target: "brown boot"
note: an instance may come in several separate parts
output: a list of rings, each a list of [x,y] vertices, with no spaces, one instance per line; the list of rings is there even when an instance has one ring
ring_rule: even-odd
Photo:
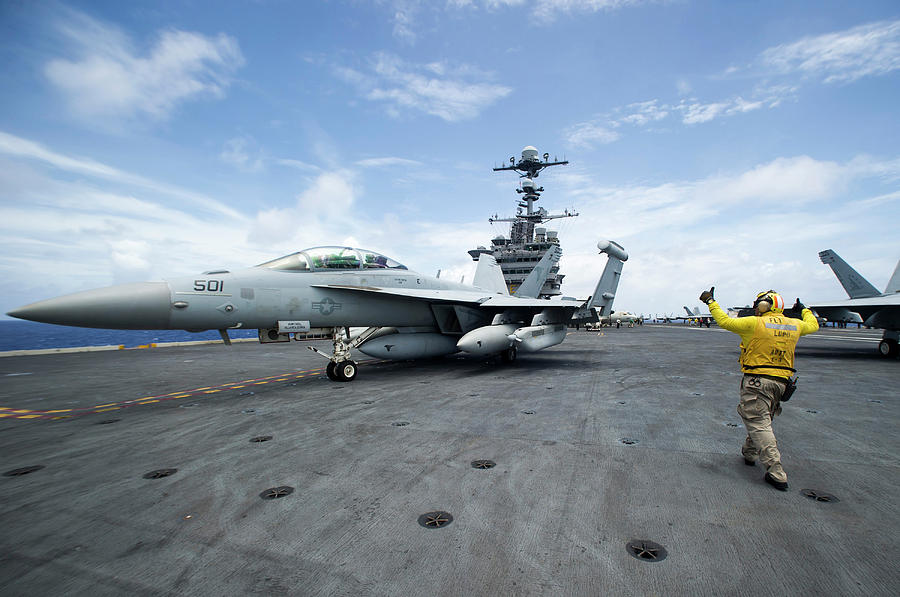
[[[778,481],[767,472],[765,475],[764,480],[769,484],[781,491],[788,491],[788,483],[786,482]]]

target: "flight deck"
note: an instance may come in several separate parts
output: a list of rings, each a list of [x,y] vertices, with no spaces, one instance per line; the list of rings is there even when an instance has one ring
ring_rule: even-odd
[[[800,387],[774,425],[791,488],[782,494],[763,482],[763,468],[745,466],[739,450],[745,433],[736,410],[739,380],[738,337],[717,328],[646,324],[632,328],[571,331],[565,343],[506,363],[469,356],[402,362],[360,359],[359,376],[351,383],[333,382],[324,375],[325,359],[305,349],[305,343],[209,345],[0,357],[0,594],[140,595],[663,595],[802,594],[895,595],[900,592],[896,539],[900,528],[900,447],[898,397],[900,362],[877,355],[880,331],[828,328],[801,339],[797,351]]]

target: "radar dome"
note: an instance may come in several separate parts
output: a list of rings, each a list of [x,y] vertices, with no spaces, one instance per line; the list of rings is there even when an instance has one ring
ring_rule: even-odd
[[[531,146],[526,146],[522,151],[522,159],[526,161],[539,161],[539,155],[538,151],[535,147]]]

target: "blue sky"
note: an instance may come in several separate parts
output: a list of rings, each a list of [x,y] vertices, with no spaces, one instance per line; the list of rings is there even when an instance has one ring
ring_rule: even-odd
[[[895,2],[730,2],[610,0],[288,1],[250,2],[4,2],[0,8],[0,313],[38,299],[104,285],[189,274],[213,268],[247,266],[308,246],[347,243],[383,252],[423,273],[459,277],[475,270],[465,251],[509,230],[487,222],[488,215],[514,213],[516,176],[490,171],[529,144],[572,163],[544,172],[542,206],[553,212],[575,208],[579,218],[556,221],[564,251],[565,295],[588,296],[605,261],[594,248],[600,238],[616,239],[629,253],[615,307],[643,313],[677,312],[713,283],[721,303],[744,304],[768,287],[809,302],[845,296],[817,251],[832,247],[879,288],[884,287],[900,256],[900,6]]]

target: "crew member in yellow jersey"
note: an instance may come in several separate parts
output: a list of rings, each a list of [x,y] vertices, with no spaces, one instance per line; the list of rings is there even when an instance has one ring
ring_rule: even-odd
[[[747,430],[747,436],[742,448],[745,464],[753,466],[758,458],[766,468],[765,481],[781,491],[788,489],[787,476],[783,468],[772,426],[773,418],[781,413],[781,400],[789,384],[790,377],[794,372],[794,351],[799,337],[819,330],[817,319],[798,299],[792,308],[801,313],[802,320],[784,316],[784,299],[772,289],[759,293],[754,303],[754,316],[730,318],[713,298],[714,286],[700,295],[700,300],[707,304],[711,314],[719,326],[741,336],[741,354],[739,359],[743,374],[740,389],[740,402],[737,409]]]

